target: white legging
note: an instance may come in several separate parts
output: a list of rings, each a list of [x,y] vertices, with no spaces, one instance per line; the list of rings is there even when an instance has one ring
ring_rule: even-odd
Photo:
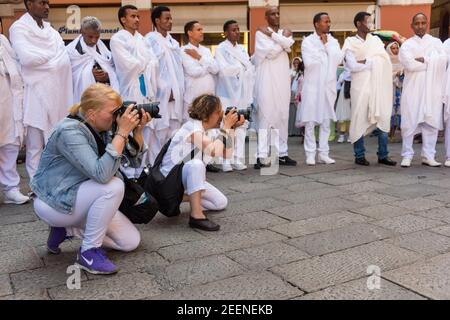
[[[44,222],[53,227],[65,227],[67,231],[68,235],[76,236],[83,239],[81,250],[83,252],[91,248],[97,248],[102,246],[122,251],[132,251],[138,247],[140,240],[140,236],[139,232],[136,228],[118,209],[123,198],[124,192],[124,182],[115,176],[107,184],[101,184],[91,180],[86,181],[81,184],[77,193],[75,205],[70,214],[61,213],[54,209],[38,198],[34,200],[34,208],[36,213]]]
[[[226,208],[228,201],[225,195],[215,187],[206,181],[206,168],[204,163],[199,159],[192,159],[184,164],[182,171],[182,180],[186,195],[190,195],[198,191],[203,190],[201,194],[201,205],[204,210],[222,210]]]

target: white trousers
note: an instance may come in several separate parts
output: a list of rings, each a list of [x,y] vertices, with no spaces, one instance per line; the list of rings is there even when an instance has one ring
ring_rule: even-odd
[[[38,198],[34,200],[34,209],[39,218],[52,227],[65,227],[67,231],[68,235],[76,236],[83,239],[81,250],[83,252],[91,248],[97,248],[102,246],[122,251],[132,251],[138,247],[140,240],[140,236],[139,232],[136,228],[118,209],[123,198],[124,192],[124,182],[115,176],[107,184],[100,184],[92,180],[85,181],[81,184],[77,193],[76,202],[72,212],[69,214],[59,212],[48,205]]]
[[[315,129],[315,122],[307,122],[305,125],[305,132],[304,147],[306,155],[315,156],[316,152],[316,148],[320,155],[324,156],[328,156],[329,152],[329,144],[328,142],[330,134],[330,122],[331,121],[327,120],[320,124],[319,137],[319,146],[317,149],[314,127]]]
[[[45,143],[46,143],[45,138],[44,132],[42,130],[32,127],[27,127],[27,133],[25,141],[26,147],[26,169],[30,178],[31,179],[35,174],[38,168],[41,155],[44,149]]]
[[[184,164],[182,171],[182,181],[185,189],[185,193],[189,195],[202,190],[201,197],[201,205],[204,210],[222,210],[226,208],[228,201],[225,195],[215,187],[206,181],[206,168],[204,162],[199,159],[192,159]]]
[[[421,157],[428,159],[434,159],[436,152],[436,144],[439,130],[425,123],[418,124],[419,133],[421,130],[422,136],[422,148]],[[414,155],[413,142],[415,133],[407,136],[402,133],[402,157],[412,159]]]
[[[450,120],[449,118],[446,122],[445,127],[445,144],[446,160],[450,159]]]
[[[16,163],[20,147],[19,144],[8,144],[0,147],[0,188],[4,191],[9,191],[14,189],[19,190],[20,177],[17,171],[17,167]]]
[[[280,137],[280,131],[276,129],[268,129],[259,127],[258,132],[258,138],[257,157],[263,159],[268,158],[269,154],[269,151],[274,152],[276,148],[278,151],[278,157],[283,157],[288,155],[288,137]],[[272,150],[269,149],[272,147]]]
[[[248,126],[248,122],[246,120],[245,124],[235,129],[235,139],[234,144],[233,157],[229,159],[224,159],[225,164],[226,163],[233,164],[240,163],[244,164],[245,162],[245,151],[246,141],[245,141],[247,133]]]

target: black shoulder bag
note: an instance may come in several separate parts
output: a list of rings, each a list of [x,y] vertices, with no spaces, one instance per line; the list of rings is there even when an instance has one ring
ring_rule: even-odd
[[[120,205],[119,209],[132,223],[139,224],[145,224],[151,221],[158,211],[158,204],[154,197],[146,191],[140,182],[146,180],[145,174],[146,176],[145,169],[142,173],[141,177],[138,179],[130,179],[119,169],[124,181],[125,189],[124,197]],[[104,142],[90,125],[82,120],[81,117],[69,115],[68,118],[77,120],[84,123],[93,135],[97,145],[99,158],[106,152],[106,147]]]

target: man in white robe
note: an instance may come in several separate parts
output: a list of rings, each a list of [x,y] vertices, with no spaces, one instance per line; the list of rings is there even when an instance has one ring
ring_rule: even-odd
[[[159,62],[157,72],[157,85],[156,100],[160,102],[160,112],[163,118],[151,122],[150,126],[151,130],[149,145],[149,162],[153,163],[165,143],[173,136],[174,132],[180,128],[183,121],[184,72],[182,62],[180,45],[170,34],[172,27],[172,16],[169,8],[164,6],[158,6],[152,10],[152,21],[156,30],[147,34],[145,39]]]
[[[447,75],[444,94],[444,118],[446,126],[445,127],[445,142],[446,160],[444,165],[447,167],[450,167],[450,120],[449,122],[450,114],[450,38],[444,42],[444,49],[447,55]]]
[[[337,69],[343,58],[339,43],[330,33],[331,20],[327,13],[321,13],[316,14],[313,20],[315,32],[304,39],[302,43],[302,56],[305,68],[304,75],[304,83],[301,94],[302,98],[298,111],[300,125],[305,127],[305,133],[304,146],[307,165],[315,165],[316,149],[316,140],[314,130],[316,125],[320,126],[318,156],[319,163],[332,164],[336,161],[329,157],[329,146],[328,142],[330,134],[330,121],[336,121],[336,116],[334,108],[337,94],[336,87]]]
[[[230,20],[225,22],[223,30],[227,39],[217,46],[215,53],[215,58],[219,66],[219,71],[216,86],[216,95],[220,98],[224,112],[228,107],[235,107],[239,110],[247,110],[253,104],[253,94],[255,78],[255,73],[254,66],[251,64],[249,55],[243,46],[238,43],[240,36],[240,31],[238,23],[234,20]],[[224,162],[224,171],[239,170],[244,170],[247,168],[245,164],[245,140],[249,121],[245,121],[245,125],[239,126],[236,130],[235,137],[234,156],[231,165]]]
[[[99,82],[109,85],[118,92],[120,89],[113,62],[111,53],[100,38],[101,25],[99,20],[94,17],[85,17],[81,22],[81,34],[66,47],[72,64],[72,70],[74,93],[74,102],[79,104],[83,91],[92,84]]]
[[[17,171],[16,161],[19,153],[20,147],[23,142],[24,133],[23,122],[23,82],[19,70],[17,58],[7,39],[2,34],[1,19],[0,21],[0,124],[0,188],[4,195],[4,203],[21,204],[29,201],[29,197],[22,194],[19,187],[20,177]]]
[[[272,157],[278,156],[279,165],[286,165],[295,166],[298,162],[288,157],[288,123],[290,99],[290,70],[288,53],[294,43],[291,31],[280,29],[280,16],[278,7],[270,7],[265,11],[265,16],[268,26],[258,28],[255,37],[255,50],[252,60],[256,68],[255,92],[256,112],[256,125],[258,129],[258,141],[257,162],[254,166],[256,170],[268,165],[268,160],[271,142],[276,145],[278,144],[278,150],[272,149]]]
[[[44,146],[56,124],[68,115],[68,110],[73,103],[73,97],[72,74],[70,60],[63,41],[59,33],[51,27],[50,23],[42,20],[48,18],[49,10],[49,4],[47,0],[27,0],[26,4],[27,12],[10,27],[10,38],[12,46],[18,57],[25,86],[24,97],[24,126],[28,129],[25,141],[26,147],[26,168],[30,178],[35,175]]]
[[[158,62],[144,38],[138,31],[139,25],[139,15],[138,10],[135,6],[129,5],[125,5],[120,8],[118,13],[119,19],[123,29],[113,35],[110,41],[110,45],[120,89],[120,93],[123,100],[133,101],[139,104],[155,101],[157,88],[156,70]],[[124,171],[127,176],[138,178],[141,174],[143,169],[149,162],[147,150],[140,168],[125,168]],[[144,142],[149,145],[151,130],[150,124],[147,124],[143,132]]]
[[[404,68],[404,78],[401,102],[401,109],[402,119],[401,123],[402,143],[402,167],[410,167],[414,152],[413,145],[414,135],[420,132],[422,133],[422,164],[434,167],[442,165],[435,158],[438,131],[443,129],[443,110],[442,105],[447,59],[442,42],[426,33],[428,21],[424,14],[418,14],[413,17],[411,27],[416,35],[404,42],[400,49],[399,59]]]
[[[346,66],[351,72],[352,81],[350,93],[351,97],[351,119],[349,135],[350,140],[353,144],[356,164],[366,166],[371,165],[365,157],[364,136],[372,132],[378,136],[378,163],[394,167],[397,163],[388,157],[388,133],[390,129],[390,121],[392,110],[392,94],[393,90],[392,77],[392,65],[383,43],[378,37],[370,34],[370,14],[366,12],[358,12],[353,20],[357,30],[357,36],[346,38],[343,48],[345,56]]]

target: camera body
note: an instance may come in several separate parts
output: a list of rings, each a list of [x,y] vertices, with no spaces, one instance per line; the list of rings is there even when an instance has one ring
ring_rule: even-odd
[[[98,62],[96,60],[93,66],[93,68],[99,71],[102,71],[102,69]]]
[[[247,107],[249,108],[238,110],[236,111],[238,116],[238,122],[240,119],[242,115],[246,121],[252,122],[251,113],[252,113],[252,109],[251,107]],[[234,107],[227,107],[225,113],[225,115],[227,115]]]
[[[138,110],[139,118],[143,117],[142,116],[141,113],[141,109],[142,109],[146,112],[148,112],[153,119],[156,118],[161,118],[161,116],[159,113],[159,106],[160,102],[154,102],[143,104],[138,104],[137,105],[135,101],[124,101],[121,106],[120,108],[115,111],[115,115],[122,115],[126,110],[129,105],[134,104],[134,106],[133,110]]]

